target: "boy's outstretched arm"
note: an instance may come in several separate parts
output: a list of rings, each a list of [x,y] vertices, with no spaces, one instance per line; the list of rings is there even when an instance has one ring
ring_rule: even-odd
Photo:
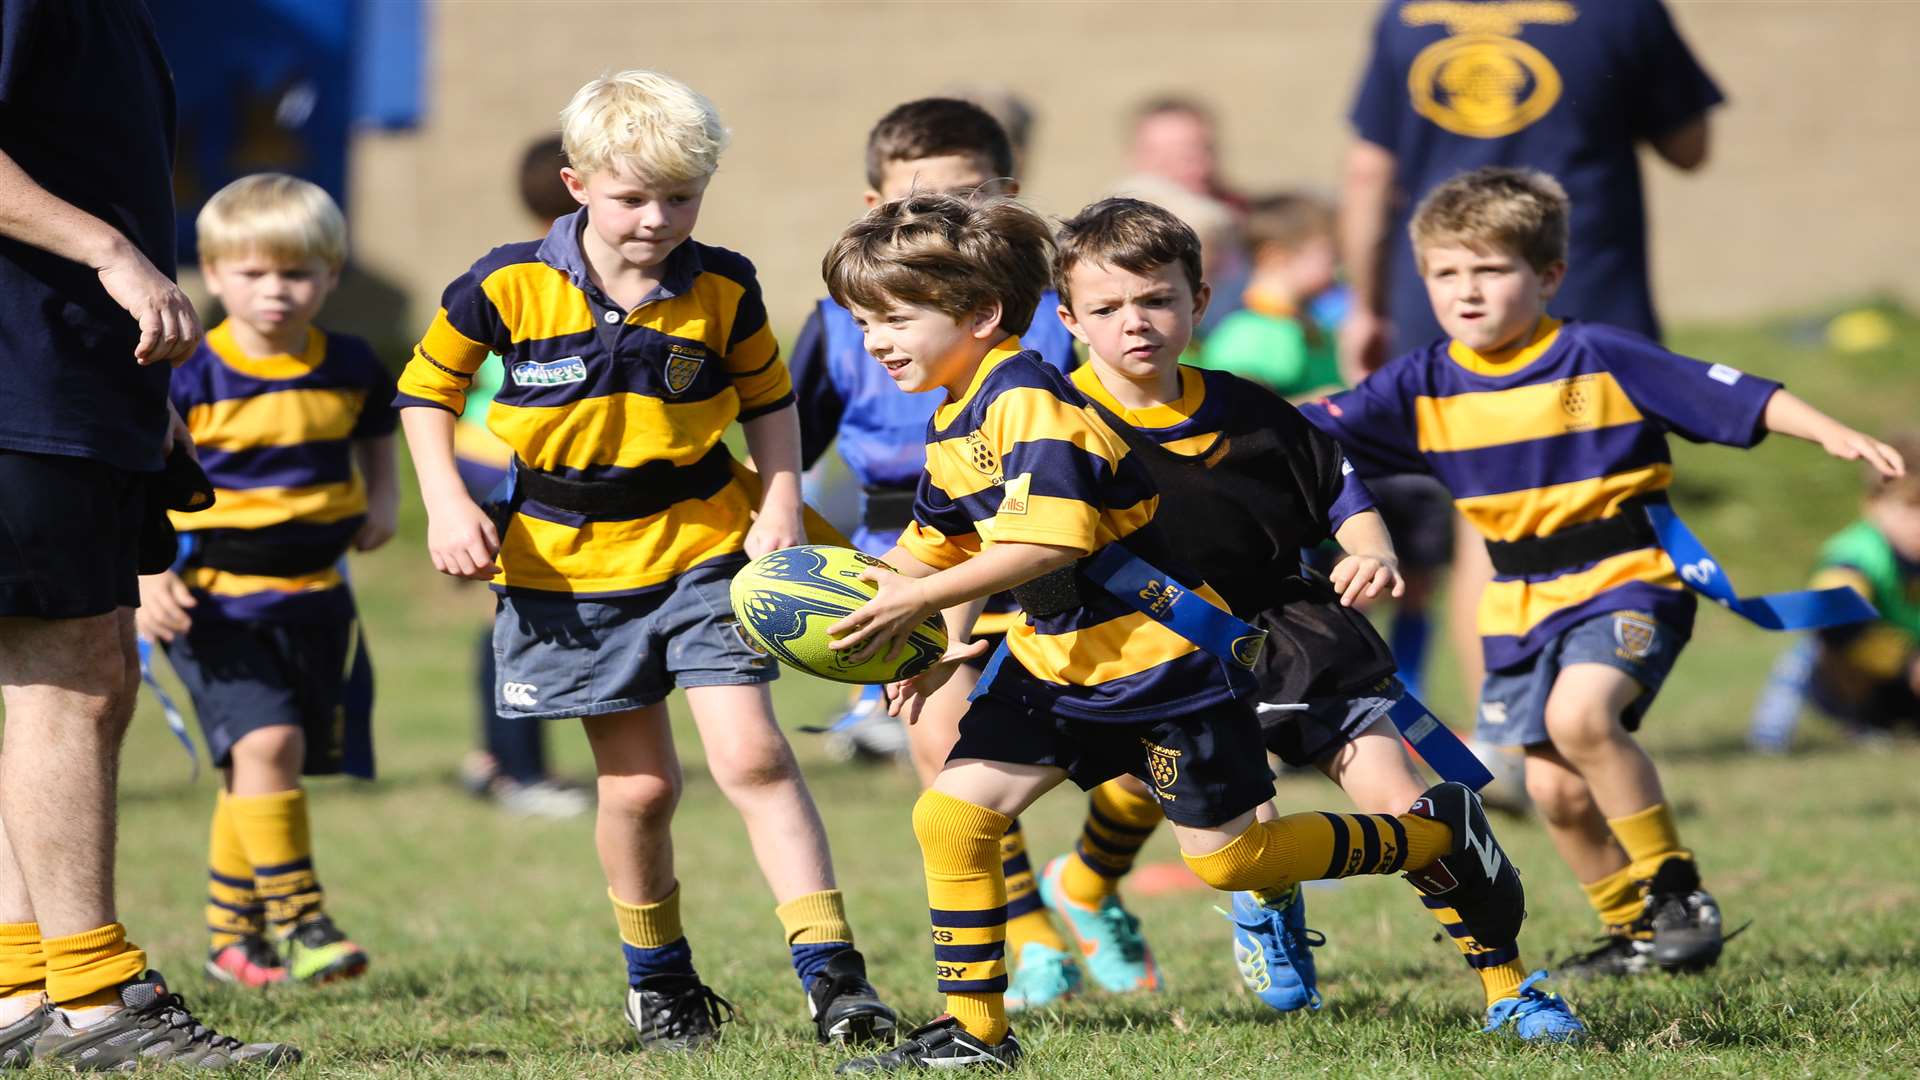
[[[1346,554],[1333,568],[1330,579],[1344,606],[1351,606],[1359,600],[1377,597],[1384,589],[1393,597],[1403,596],[1405,583],[1398,569],[1397,557],[1382,516],[1375,510],[1370,509],[1350,515],[1341,525],[1333,537]]]
[[[490,580],[500,573],[494,559],[501,541],[492,521],[470,497],[458,473],[453,451],[455,416],[451,411],[430,407],[411,407],[401,410],[401,420],[429,518],[428,548],[434,567],[444,574],[476,580]]]
[[[1769,430],[1818,444],[1831,455],[1842,460],[1864,460],[1886,478],[1905,476],[1906,465],[1900,454],[1893,448],[1828,416],[1785,389],[1778,389],[1768,399],[1763,416],[1764,426]]]
[[[352,443],[353,456],[366,486],[367,518],[350,542],[354,550],[371,551],[385,544],[396,534],[399,495],[393,438],[390,434],[356,439]]]
[[[756,519],[746,535],[745,552],[749,558],[806,542],[800,478],[800,430],[795,406],[788,405],[745,421],[742,425],[749,453],[763,484],[763,492]]]

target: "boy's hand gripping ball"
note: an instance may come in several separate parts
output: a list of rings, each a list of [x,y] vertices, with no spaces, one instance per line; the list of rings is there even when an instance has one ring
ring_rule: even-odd
[[[777,659],[808,674],[845,683],[880,684],[912,677],[927,669],[945,653],[948,642],[938,615],[930,616],[910,637],[904,650],[891,662],[879,654],[859,664],[848,663],[848,653],[830,649],[827,629],[874,598],[876,588],[859,577],[869,566],[892,570],[879,560],[853,549],[824,545],[805,545],[768,552],[741,569],[732,581],[730,593],[733,611],[749,637]]]

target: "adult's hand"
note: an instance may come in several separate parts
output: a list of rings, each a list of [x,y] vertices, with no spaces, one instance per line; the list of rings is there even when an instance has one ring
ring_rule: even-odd
[[[182,290],[128,242],[115,246],[115,253],[96,268],[100,281],[110,298],[138,322],[142,334],[133,355],[141,365],[165,362],[176,366],[191,357],[203,334],[194,308]]]

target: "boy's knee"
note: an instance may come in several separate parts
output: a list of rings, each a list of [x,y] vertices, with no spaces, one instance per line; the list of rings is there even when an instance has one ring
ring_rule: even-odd
[[[1602,748],[1613,740],[1621,730],[1618,718],[1608,710],[1604,702],[1587,699],[1556,699],[1549,700],[1545,713],[1546,728],[1555,748],[1564,755],[1575,756]]]
[[[1559,770],[1548,771],[1533,769],[1527,772],[1525,784],[1528,795],[1544,819],[1554,825],[1564,825],[1583,818],[1591,804],[1591,796],[1584,781],[1575,775]]]
[[[680,786],[675,777],[649,774],[600,776],[596,787],[601,810],[642,821],[664,823],[672,818],[680,793]]]
[[[796,782],[800,775],[797,764],[783,739],[757,739],[735,745],[718,755],[709,755],[709,767],[717,783],[727,790],[758,789]]]

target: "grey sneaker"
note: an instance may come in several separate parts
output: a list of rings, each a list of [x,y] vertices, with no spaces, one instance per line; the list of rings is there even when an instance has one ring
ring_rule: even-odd
[[[0,1029],[0,1069],[26,1068],[33,1062],[33,1043],[51,1020],[53,1010],[51,1005],[43,1002],[42,1006],[12,1024]]]
[[[500,776],[491,783],[490,797],[503,811],[515,817],[565,819],[591,812],[595,806],[594,799],[583,790],[551,780],[545,780],[530,784],[523,784]]]
[[[235,1065],[274,1066],[298,1062],[302,1056],[294,1047],[277,1043],[246,1043],[206,1028],[190,1014],[183,999],[170,993],[158,972],[150,971],[118,987],[123,1009],[85,1028],[75,1029],[61,1012],[52,1009],[44,1028],[31,1045],[35,1062],[53,1062],[84,1071],[127,1071],[149,1064],[177,1063],[193,1068],[220,1069]]]

